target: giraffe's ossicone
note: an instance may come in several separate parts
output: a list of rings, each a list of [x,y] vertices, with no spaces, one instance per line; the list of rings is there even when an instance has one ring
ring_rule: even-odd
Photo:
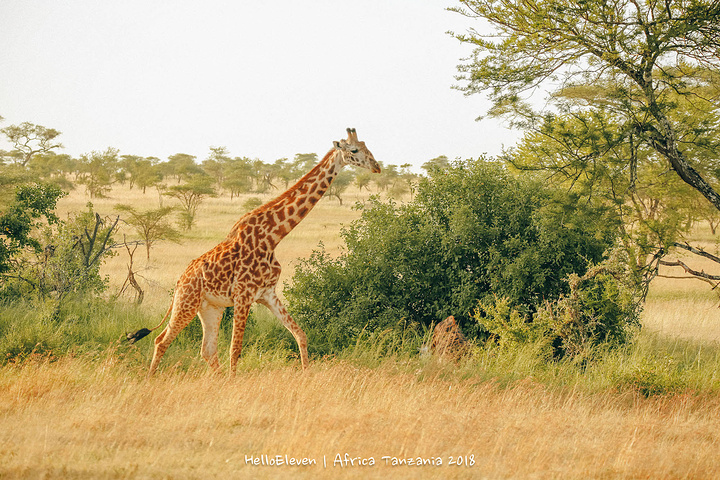
[[[143,329],[127,337],[132,341],[136,341],[162,325],[170,314],[169,323],[156,338],[153,357],[148,374],[154,374],[162,357],[173,340],[198,315],[203,326],[202,356],[215,371],[220,369],[217,351],[218,333],[223,311],[227,307],[234,307],[233,326],[230,350],[230,372],[234,374],[241,351],[246,322],[251,305],[256,302],[268,307],[297,340],[303,369],[308,367],[307,336],[291,317],[275,292],[282,267],[274,256],[275,247],[309,212],[326,192],[344,165],[354,165],[379,173],[380,167],[364,143],[358,140],[355,129],[347,128],[348,138],[333,143],[333,147],[320,162],[282,195],[241,217],[232,227],[227,237],[219,244],[191,262],[177,282],[170,308],[160,324],[152,329]]]

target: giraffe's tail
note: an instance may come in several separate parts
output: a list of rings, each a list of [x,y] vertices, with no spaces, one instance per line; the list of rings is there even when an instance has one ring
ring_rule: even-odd
[[[150,329],[146,328],[143,328],[133,333],[128,333],[126,336],[127,340],[132,344],[143,338],[164,324],[169,315],[173,308],[174,298],[173,299],[173,303],[172,301],[168,310],[160,323],[156,326]]]

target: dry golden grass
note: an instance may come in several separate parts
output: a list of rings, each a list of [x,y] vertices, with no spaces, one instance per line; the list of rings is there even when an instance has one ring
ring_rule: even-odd
[[[207,375],[196,351],[187,351],[190,367],[167,366],[156,378],[145,380],[146,360],[138,352],[126,359],[112,349],[98,356],[65,357],[53,363],[32,361],[0,368],[0,478],[572,478],[714,478],[720,470],[720,399],[708,394],[676,394],[647,399],[637,394],[546,386],[530,378],[505,385],[472,377],[463,381],[450,364],[386,359],[376,368],[366,368],[350,361],[317,360],[304,373],[282,356],[249,360],[245,352],[236,378]],[[139,249],[136,260],[149,292],[145,307],[150,315],[165,310],[169,291],[189,261],[217,243],[243,211],[240,201],[222,197],[208,200],[201,209],[197,228],[179,245],[164,243],[153,249],[149,265]],[[705,284],[661,278],[653,288],[642,320],[647,329],[666,335],[713,342],[719,339],[717,300]],[[359,214],[348,207],[356,195],[351,193],[344,206],[326,198],[281,245],[277,254],[289,279],[295,259],[306,257],[321,239],[331,252],[340,249],[339,223],[348,223]],[[157,206],[157,197],[153,192],[144,197],[136,190],[114,190],[111,198],[94,201],[97,210],[108,215],[117,202]],[[307,458],[318,462],[311,466],[250,466],[245,459],[262,455]],[[124,279],[127,256],[123,251],[104,268],[116,292]],[[443,465],[418,467],[386,465],[382,457],[441,459]],[[87,200],[80,191],[63,200],[61,208],[71,212],[82,208]],[[373,467],[339,466],[334,460],[347,457],[374,458]],[[473,466],[449,466],[450,457],[472,460]]]
[[[216,377],[193,371],[185,373],[169,370],[149,381],[142,378],[142,373],[110,358],[92,363],[81,359],[65,358],[54,364],[32,363],[0,370],[0,478],[520,478],[712,478],[720,468],[717,433],[720,428],[720,401],[691,395],[649,399],[612,393],[589,395],[571,391],[554,392],[530,379],[502,389],[492,382],[445,381],[440,374],[444,366],[431,363],[416,373],[405,373],[402,366],[389,361],[371,370],[340,361],[316,362],[307,372],[281,365],[241,372],[236,378]],[[305,458],[318,462],[309,466],[252,466],[245,459],[262,455]],[[388,466],[382,457],[442,459],[441,466]],[[375,466],[342,466],[335,461],[344,457],[374,459]],[[459,456],[472,466],[453,466],[448,463]]]

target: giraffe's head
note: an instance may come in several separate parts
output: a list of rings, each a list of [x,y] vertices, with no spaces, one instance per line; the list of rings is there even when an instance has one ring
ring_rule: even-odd
[[[335,149],[339,151],[343,164],[352,165],[365,168],[374,173],[380,173],[380,166],[366,146],[364,142],[358,140],[356,132],[354,128],[347,128],[348,136],[347,140],[342,140],[334,142]]]

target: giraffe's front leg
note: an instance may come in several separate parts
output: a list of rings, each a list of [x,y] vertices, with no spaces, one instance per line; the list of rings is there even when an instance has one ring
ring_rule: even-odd
[[[268,288],[258,300],[258,302],[268,307],[271,311],[283,324],[291,333],[294,337],[298,345],[303,369],[307,368],[309,364],[307,346],[308,344],[306,335],[302,329],[292,318],[285,307],[278,298],[274,288]]]
[[[230,352],[230,374],[235,376],[236,370],[236,366],[241,353],[243,338],[250,307],[252,302],[235,300],[233,320],[233,327]]]

